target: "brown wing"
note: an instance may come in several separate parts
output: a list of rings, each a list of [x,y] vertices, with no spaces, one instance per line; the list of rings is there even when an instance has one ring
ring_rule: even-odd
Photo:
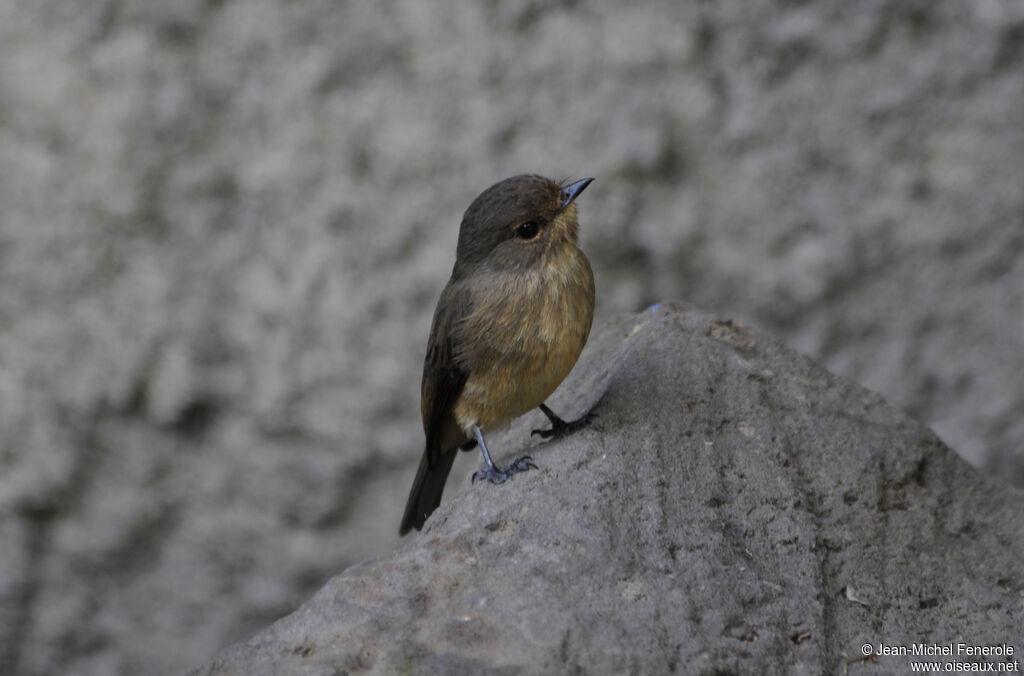
[[[458,330],[463,320],[470,312],[472,304],[470,294],[460,284],[449,282],[440,297],[432,325],[421,383],[421,412],[426,438],[426,454],[430,468],[435,466],[441,454],[466,440],[466,435],[458,426],[454,418],[453,409],[469,376],[468,372],[457,365],[454,358]]]
[[[456,365],[453,355],[456,350],[455,342],[460,324],[471,308],[471,298],[468,291],[451,280],[442,293],[434,317],[424,367],[421,389],[421,412],[426,438],[426,447],[410,492],[400,528],[401,535],[414,528],[419,530],[429,515],[439,506],[446,481],[459,446],[467,440],[465,432],[460,429],[454,418],[453,409],[470,374]]]

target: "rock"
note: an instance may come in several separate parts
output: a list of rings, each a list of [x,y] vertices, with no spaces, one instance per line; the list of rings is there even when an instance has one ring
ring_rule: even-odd
[[[549,444],[530,442],[528,421],[515,425],[499,446],[507,457],[529,450],[541,467],[500,486],[458,482],[420,535],[389,555],[355,565],[331,581],[297,611],[193,672],[193,676],[360,673],[842,673],[864,659],[862,645],[928,643],[1018,644],[1024,616],[1024,496],[971,468],[926,428],[872,393],[747,327],[673,304],[617,319],[593,341],[556,401],[562,411],[599,413],[591,428]],[[879,668],[906,671],[909,657],[882,655]]]

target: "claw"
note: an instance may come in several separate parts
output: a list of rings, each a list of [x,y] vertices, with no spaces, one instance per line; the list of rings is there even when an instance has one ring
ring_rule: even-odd
[[[539,469],[537,465],[533,461],[532,457],[528,455],[516,459],[509,468],[510,469],[515,468],[517,472],[526,471],[530,469]]]
[[[475,483],[476,480],[487,481],[494,484],[504,483],[510,476],[504,470],[490,469],[486,469],[475,472],[472,476],[471,483]]]
[[[476,480],[487,481],[494,484],[500,484],[512,478],[515,474],[533,469],[538,469],[537,465],[533,463],[532,457],[527,455],[519,458],[514,461],[504,470],[500,470],[495,467],[489,467],[474,473],[471,479],[471,483],[475,483]]]

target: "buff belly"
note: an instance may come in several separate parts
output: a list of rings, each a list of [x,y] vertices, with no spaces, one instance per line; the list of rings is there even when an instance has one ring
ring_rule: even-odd
[[[544,269],[540,273],[506,281],[507,293],[501,296],[501,301],[479,308],[468,318],[464,330],[474,338],[467,342],[470,362],[478,366],[470,374],[454,410],[456,422],[469,435],[474,425],[486,429],[500,427],[543,403],[566,377],[575,364],[587,340],[593,316],[594,298],[593,277],[586,259],[576,250],[570,264]]]

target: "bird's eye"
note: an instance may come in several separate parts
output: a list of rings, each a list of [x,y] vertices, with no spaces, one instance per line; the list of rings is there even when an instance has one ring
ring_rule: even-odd
[[[538,235],[540,229],[538,224],[533,221],[529,221],[518,226],[515,231],[515,236],[522,240],[530,240],[534,238]]]

